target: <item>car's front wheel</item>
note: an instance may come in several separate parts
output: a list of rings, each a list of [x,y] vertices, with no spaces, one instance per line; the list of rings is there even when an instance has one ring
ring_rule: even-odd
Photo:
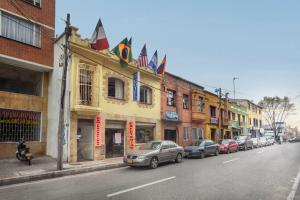
[[[182,154],[180,153],[178,153],[176,157],[175,162],[178,163],[182,162]]]
[[[247,151],[247,145],[245,143],[244,147],[244,151]]]
[[[219,155],[219,151],[220,150],[216,149],[215,154],[215,156],[218,156]],[[228,151],[229,151],[229,150],[228,149]]]
[[[158,161],[157,157],[153,157],[150,162],[150,166],[148,166],[152,169],[156,169],[158,166]]]
[[[205,157],[205,153],[203,152],[204,151],[200,152],[200,159],[203,159]]]

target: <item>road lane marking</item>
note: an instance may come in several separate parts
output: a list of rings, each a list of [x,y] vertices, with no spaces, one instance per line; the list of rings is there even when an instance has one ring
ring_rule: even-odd
[[[239,160],[241,158],[236,158],[231,160],[225,161],[222,163],[225,164]]]
[[[135,190],[143,188],[149,186],[159,183],[163,182],[173,179],[177,178],[175,177],[177,176],[173,176],[168,178],[158,180],[156,181],[145,184],[138,186],[134,187],[119,191],[120,192],[117,192],[106,195],[108,198],[111,197],[119,195],[125,193]]]
[[[300,169],[299,171],[296,178],[295,179],[294,183],[292,187],[292,189],[287,198],[287,200],[294,200],[297,189],[300,181]]]

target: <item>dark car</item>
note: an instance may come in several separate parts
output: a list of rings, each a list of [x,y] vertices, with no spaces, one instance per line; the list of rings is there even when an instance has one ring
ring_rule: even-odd
[[[255,148],[254,147],[253,141],[252,141],[250,136],[246,135],[241,135],[237,137],[236,140],[239,145],[239,149],[242,150],[247,151],[245,150],[251,149]]]
[[[226,139],[222,141],[220,141],[220,147],[219,145],[220,152],[225,153],[237,152],[239,148],[239,146],[237,142],[235,140],[231,139]]]
[[[292,143],[296,142],[300,142],[300,136],[299,136],[289,139],[289,142]]]
[[[203,158],[208,155],[212,155],[213,154],[217,156],[219,155],[219,145],[215,143],[211,140],[199,140],[192,146],[188,146],[184,148],[185,156],[188,157],[198,157]]]

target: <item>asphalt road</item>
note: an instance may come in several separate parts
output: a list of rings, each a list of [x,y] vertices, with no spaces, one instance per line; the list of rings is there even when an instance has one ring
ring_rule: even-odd
[[[183,163],[177,164],[173,163],[165,164],[154,170],[127,167],[123,168],[66,177],[3,187],[0,187],[0,200],[19,200],[23,199],[32,200],[87,200],[118,199],[133,200],[137,199],[148,200],[162,200],[166,199],[171,200],[197,199],[252,200],[256,199],[261,200],[272,200],[287,199],[296,193],[297,181],[296,177],[300,178],[300,143],[290,144],[278,145],[225,155],[214,156],[203,159],[186,159]],[[297,194],[295,199],[299,197]]]

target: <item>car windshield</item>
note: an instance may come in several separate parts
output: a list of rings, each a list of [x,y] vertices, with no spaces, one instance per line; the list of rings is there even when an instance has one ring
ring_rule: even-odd
[[[163,142],[149,142],[145,144],[141,149],[148,150],[155,150],[160,148],[162,143]]]
[[[247,136],[240,136],[236,139],[241,140],[246,140]]]
[[[229,140],[224,140],[222,141],[218,142],[221,144],[229,144]]]
[[[199,141],[195,142],[195,146],[204,146],[205,145],[205,141],[201,140],[203,141]]]

